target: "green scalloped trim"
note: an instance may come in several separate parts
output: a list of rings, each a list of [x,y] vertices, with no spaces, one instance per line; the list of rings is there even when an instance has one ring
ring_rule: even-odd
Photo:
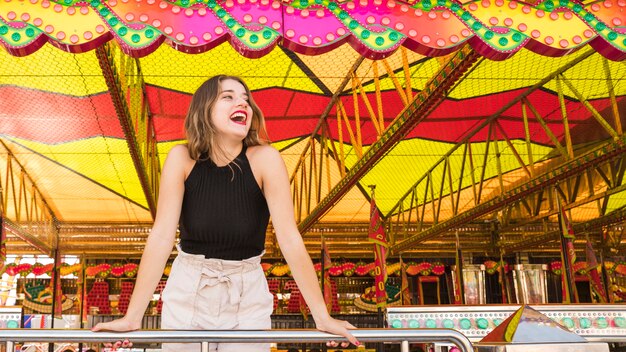
[[[338,18],[343,25],[357,38],[365,45],[369,48],[375,51],[386,51],[394,47],[406,36],[402,33],[387,27],[381,32],[375,32],[362,25],[352,17],[335,2],[328,0],[314,0],[312,3],[308,0],[297,0],[291,3],[294,8],[303,9],[316,5],[325,7]]]
[[[0,18],[0,39],[5,42],[11,46],[15,47],[19,47],[26,46],[34,41],[42,32],[40,29],[34,26],[27,23],[23,28],[14,28],[10,26],[4,21]]]
[[[509,52],[518,50],[529,37],[513,28],[504,33],[498,33],[482,23],[460,5],[450,0],[422,0],[415,3],[411,8],[429,11],[435,7],[444,8],[456,14],[460,21],[486,44],[498,51]],[[290,5],[301,10],[313,6],[323,6],[333,13],[356,38],[373,51],[386,51],[397,45],[406,35],[387,27],[381,32],[374,32],[359,23],[336,3],[330,0],[296,0]],[[280,34],[272,28],[265,26],[259,30],[247,29],[214,0],[178,0],[169,3],[186,8],[201,2],[220,19],[236,39],[252,50],[262,49],[276,41]],[[104,20],[120,40],[129,47],[137,49],[149,46],[157,40],[161,32],[153,26],[146,25],[141,29],[130,28],[115,13],[110,11],[100,0],[92,0],[88,3]],[[533,8],[550,13],[556,9],[566,8],[572,11],[609,44],[626,53],[626,34],[617,33],[580,4],[567,0],[551,0],[546,0]],[[43,32],[38,28],[28,23],[22,28],[13,28],[0,19],[0,39],[14,47],[25,46],[32,42]],[[51,0],[55,3],[65,6],[73,6],[85,0]]]
[[[255,50],[263,49],[269,46],[277,40],[280,34],[280,33],[270,27],[265,26],[261,29],[257,30],[252,30],[248,29],[234,18],[234,17],[214,0],[196,0],[192,1],[188,0],[178,0],[174,1],[168,1],[168,3],[184,8],[188,8],[193,5],[199,4],[203,4],[219,18],[238,41],[239,41],[249,48]],[[66,1],[81,1],[79,0],[63,0]]]
[[[227,11],[214,0],[195,0],[199,3],[203,3],[207,5],[235,36],[238,40],[251,49],[261,49],[267,47],[277,40],[280,35],[277,31],[270,27],[265,26],[259,30],[252,30],[248,29],[240,23]],[[177,3],[180,2],[182,6],[189,6],[189,0],[178,0]]]
[[[461,22],[476,35],[480,37],[487,45],[499,51],[506,52],[511,52],[519,50],[526,40],[528,36],[514,29],[508,28],[507,33],[498,33],[494,31],[489,27],[485,25],[468,11],[458,4],[449,0],[423,0],[414,4],[412,8],[428,11],[435,7],[442,7],[454,13]]]
[[[270,27],[266,27],[256,31],[247,29],[218,4],[213,0],[198,0],[193,3],[202,3],[218,17],[225,25],[235,38],[251,49],[261,49],[267,47],[277,40],[279,33]],[[88,3],[106,22],[110,28],[124,44],[132,48],[142,48],[152,44],[158,39],[158,35],[162,33],[153,26],[147,25],[142,29],[135,29],[128,27],[122,19],[113,12],[108,9],[100,0],[93,0]],[[81,0],[70,0],[52,1],[65,6],[71,6],[85,1]],[[169,3],[182,7],[187,8],[193,4],[188,0],[179,0]],[[179,42],[174,38],[170,38],[176,42]]]
[[[536,9],[541,9],[549,13],[558,8],[567,8],[576,14],[590,27],[594,29],[595,33],[602,37],[608,43],[622,51],[626,50],[626,35],[618,33],[614,31],[590,12],[585,9],[583,5],[567,0],[558,0],[558,7],[553,0],[546,0],[536,6]]]
[[[140,48],[148,46],[154,43],[159,38],[160,31],[149,25],[145,25],[145,28],[139,30],[128,27],[123,20],[113,12],[108,9],[100,0],[92,0],[89,4],[104,20],[110,28],[125,45],[132,48]],[[79,2],[79,0],[63,0],[65,4]]]

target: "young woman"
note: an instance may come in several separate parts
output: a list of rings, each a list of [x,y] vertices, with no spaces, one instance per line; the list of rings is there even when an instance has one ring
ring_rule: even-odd
[[[313,266],[296,225],[287,171],[279,152],[268,144],[263,114],[255,103],[247,85],[238,77],[220,75],[208,79],[194,94],[185,121],[185,128],[188,145],[176,145],[169,153],[162,170],[157,215],[142,256],[135,288],[126,315],[121,319],[96,325],[92,330],[129,331],[139,329],[147,306],[159,281],[175,240],[176,229],[181,230],[178,251],[163,296],[163,305],[161,325],[162,329],[270,329],[273,303],[260,262],[264,247],[266,229],[270,214],[280,248],[305,299],[318,329],[345,337],[355,345],[360,344],[348,330],[354,328],[350,323],[332,318],[327,311]],[[269,351],[269,344],[210,344],[210,351]],[[199,350],[199,345],[163,344],[163,351],[186,351]],[[126,341],[116,343],[114,347],[131,345]]]

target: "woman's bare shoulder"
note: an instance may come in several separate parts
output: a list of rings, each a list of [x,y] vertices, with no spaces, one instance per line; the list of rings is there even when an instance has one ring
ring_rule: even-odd
[[[280,153],[277,149],[267,143],[266,145],[262,145],[252,146],[248,148],[247,157],[253,162],[258,162],[263,163],[268,162],[272,162],[272,160],[277,160],[281,158]]]
[[[166,160],[171,162],[179,164],[180,163],[185,164],[191,162],[193,163],[194,161],[190,156],[186,144],[179,144],[172,147],[168,153]]]
[[[170,164],[185,171],[185,176],[188,175],[191,170],[195,164],[195,160],[190,157],[188,149],[186,144],[178,144],[171,148],[167,156],[166,165]]]
[[[177,144],[172,147],[168,154],[168,158],[170,156],[177,158],[180,158],[192,160],[189,154],[189,150],[188,149],[187,144]]]
[[[260,145],[256,146],[252,146],[248,148],[247,155],[252,170],[260,184],[263,184],[266,177],[273,178],[272,173],[285,168],[282,158],[279,151],[271,145]]]

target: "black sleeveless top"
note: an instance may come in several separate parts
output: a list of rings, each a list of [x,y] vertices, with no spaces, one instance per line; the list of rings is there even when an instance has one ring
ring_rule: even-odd
[[[240,154],[228,165],[219,168],[211,159],[197,161],[185,182],[185,188],[179,227],[181,249],[186,253],[201,254],[208,258],[214,258],[228,260],[241,260],[260,255],[264,249],[266,230],[269,219],[269,210],[264,195],[255,179],[246,155],[245,145]]]

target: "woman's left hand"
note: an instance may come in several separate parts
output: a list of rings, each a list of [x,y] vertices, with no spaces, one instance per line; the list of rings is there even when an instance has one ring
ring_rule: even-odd
[[[360,342],[349,332],[349,329],[356,329],[356,327],[346,321],[335,319],[329,316],[322,321],[316,321],[316,327],[318,330],[345,337],[349,342],[341,342],[342,349],[348,347],[350,342],[351,343],[356,346],[360,346]],[[328,347],[337,347],[339,344],[335,341],[330,341],[326,343]]]

